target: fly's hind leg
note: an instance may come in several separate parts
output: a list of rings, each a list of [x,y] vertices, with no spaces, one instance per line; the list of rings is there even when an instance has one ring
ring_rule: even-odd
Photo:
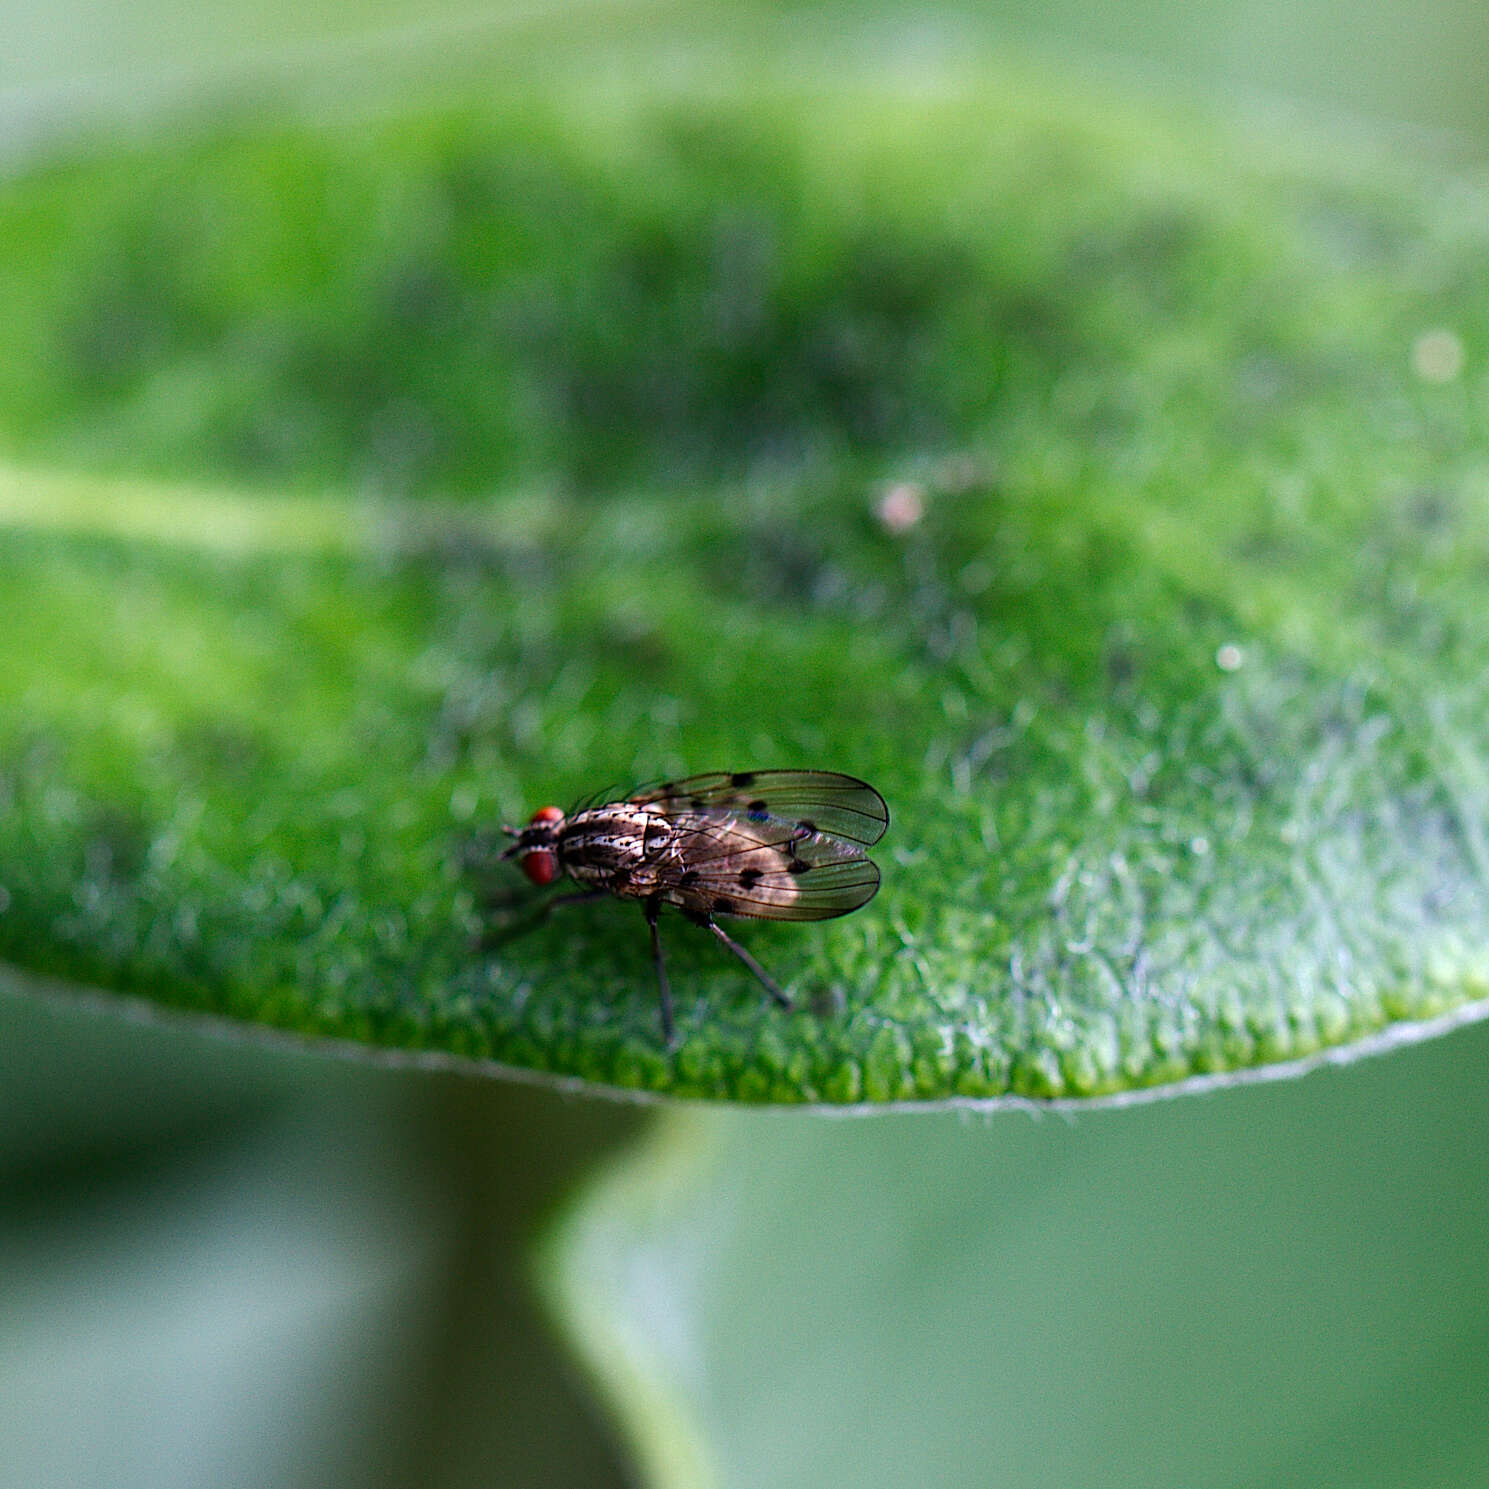
[[[751,971],[774,1000],[781,1006],[788,1009],[793,1006],[791,998],[748,951],[731,938],[709,915],[689,916],[697,924],[705,927]]]
[[[658,919],[662,901],[658,895],[645,899],[644,908],[650,934],[659,992],[661,1020],[665,1043],[671,1048],[676,1042],[670,986],[665,964],[665,958],[659,932]]]

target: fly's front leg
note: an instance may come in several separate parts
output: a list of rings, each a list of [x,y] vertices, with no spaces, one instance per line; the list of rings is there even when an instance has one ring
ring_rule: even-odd
[[[658,920],[662,901],[659,896],[652,896],[645,900],[644,909],[650,933],[659,992],[662,1028],[666,1044],[671,1048],[676,1042],[671,994],[659,929]]]
[[[741,960],[744,965],[754,974],[774,1000],[784,1008],[792,1008],[792,1000],[751,954],[729,936],[710,916],[700,915],[691,918],[712,932],[719,941]]]
[[[544,915],[559,905],[584,902],[607,897],[610,891],[604,887],[563,893],[544,901],[543,911]]]
[[[551,911],[561,905],[593,900],[608,895],[605,889],[590,889],[559,894],[543,901],[534,912],[521,919],[488,929],[481,934],[478,944],[481,950],[493,949],[532,931],[545,920]]]

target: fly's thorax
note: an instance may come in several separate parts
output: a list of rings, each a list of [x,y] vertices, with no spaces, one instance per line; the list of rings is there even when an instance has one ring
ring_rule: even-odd
[[[634,875],[672,850],[676,832],[665,815],[656,806],[615,803],[579,812],[567,822],[558,840],[558,852],[565,871],[575,880],[621,894],[645,893],[630,883]]]

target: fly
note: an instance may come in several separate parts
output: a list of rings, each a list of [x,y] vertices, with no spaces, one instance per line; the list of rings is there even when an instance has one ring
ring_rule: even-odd
[[[766,970],[716,922],[719,916],[789,921],[826,920],[850,913],[872,900],[880,884],[880,870],[864,851],[881,838],[890,820],[882,797],[863,781],[839,773],[807,770],[771,770],[698,775],[648,788],[624,799],[567,813],[552,805],[537,810],[524,829],[502,828],[515,841],[502,857],[515,857],[529,881],[545,887],[565,875],[581,888],[549,901],[549,906],[608,895],[640,901],[648,924],[658,984],[663,1035],[670,1046],[675,1042],[672,999],[657,919],[664,904],[674,906],[690,921],[707,929],[747,967],[781,1006],[790,1008],[792,1000]]]

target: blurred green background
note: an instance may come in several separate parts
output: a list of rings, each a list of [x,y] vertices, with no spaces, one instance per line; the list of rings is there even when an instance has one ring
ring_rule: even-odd
[[[1297,1084],[1073,1119],[894,1117],[853,1124],[746,1113],[670,1118],[659,1133],[647,1111],[455,1076],[375,1068],[134,1022],[17,980],[0,986],[0,1478],[7,1485],[608,1485],[639,1481],[745,1484],[1473,1484],[1489,1475],[1486,1101],[1484,1030]],[[0,10],[0,137],[15,162],[72,137],[122,139],[222,113],[272,118],[279,89],[334,110],[538,66],[560,54],[620,87],[606,40],[622,34],[664,61],[679,38],[785,25],[817,67],[825,40],[932,64],[979,47],[1143,94],[1286,118],[1293,110],[1348,138],[1358,117],[1472,169],[1488,141],[1489,12],[1470,4],[921,7],[809,5],[516,7],[495,11],[385,1],[348,7],[9,5]],[[542,1314],[531,1280],[537,1238],[562,1215],[542,1251],[542,1290],[604,1389]],[[575,1204],[573,1182],[619,1154],[597,1191]]]

